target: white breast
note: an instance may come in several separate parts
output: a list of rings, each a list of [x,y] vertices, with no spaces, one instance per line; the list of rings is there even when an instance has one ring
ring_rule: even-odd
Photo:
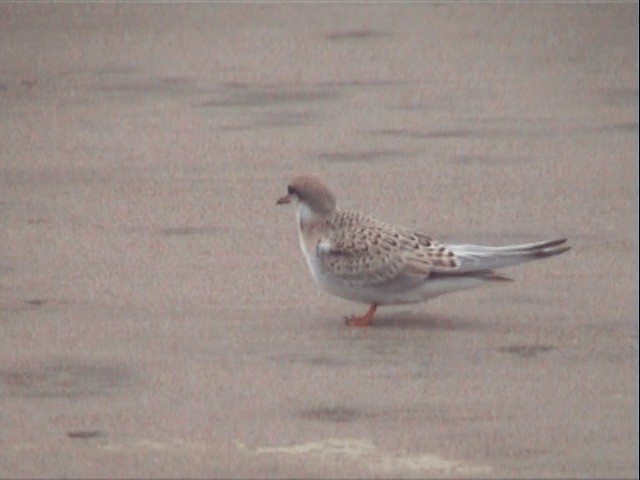
[[[314,239],[307,238],[303,235],[301,227],[301,222],[311,222],[314,218],[314,214],[304,203],[300,203],[297,213],[297,217],[299,237],[300,246],[306,260],[309,269],[315,281],[320,283],[320,267],[319,260],[316,254]]]

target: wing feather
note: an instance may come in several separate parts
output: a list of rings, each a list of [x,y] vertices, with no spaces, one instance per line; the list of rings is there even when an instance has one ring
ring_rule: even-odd
[[[451,250],[422,233],[400,230],[391,226],[374,223],[369,223],[363,228],[342,228],[323,238],[317,244],[316,252],[324,272],[343,281],[349,285],[368,286],[377,286],[393,284],[398,288],[413,288],[426,280],[432,272],[451,272],[458,268],[459,261]]]
[[[526,244],[497,247],[474,245],[451,245],[450,248],[460,260],[460,272],[471,272],[485,270],[490,270],[513,265],[541,258],[557,255],[567,251],[571,248],[565,245],[566,239],[562,239]]]

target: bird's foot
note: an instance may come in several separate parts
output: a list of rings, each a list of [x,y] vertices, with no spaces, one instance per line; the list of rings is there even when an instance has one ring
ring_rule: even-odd
[[[347,325],[353,327],[366,327],[372,322],[377,306],[376,304],[371,304],[366,314],[362,316],[354,316],[345,318]]]

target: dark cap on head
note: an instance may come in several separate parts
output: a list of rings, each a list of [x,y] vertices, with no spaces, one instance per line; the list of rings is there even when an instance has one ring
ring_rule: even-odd
[[[331,192],[322,182],[318,177],[311,175],[304,175],[294,178],[288,186],[288,194],[278,200],[277,204],[289,203],[294,198],[308,206],[314,212],[320,214],[326,214],[331,213],[336,210],[336,203],[334,195]]]

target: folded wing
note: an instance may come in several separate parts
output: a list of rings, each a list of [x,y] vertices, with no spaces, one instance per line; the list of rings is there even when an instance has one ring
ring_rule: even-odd
[[[397,229],[391,229],[386,225],[367,225],[367,227],[359,230],[347,229],[338,231],[320,240],[316,248],[316,253],[324,272],[351,285],[370,287],[384,286],[398,290],[414,288],[424,282],[434,272],[453,272],[459,267],[459,261],[449,248],[436,242],[426,235]]]

